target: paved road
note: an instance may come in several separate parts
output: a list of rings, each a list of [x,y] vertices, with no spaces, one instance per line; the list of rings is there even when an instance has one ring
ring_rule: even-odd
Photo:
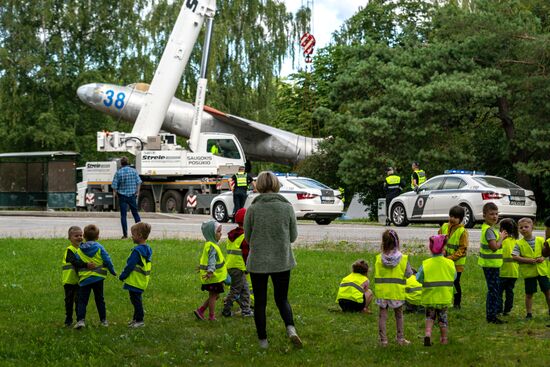
[[[99,226],[101,238],[117,238],[121,236],[120,222],[118,213],[54,213],[36,212],[31,216],[24,212],[0,212],[0,237],[50,238],[55,237],[65,237],[68,228],[72,225],[77,225],[83,227],[88,224],[93,223]],[[355,223],[334,223],[327,226],[321,226],[309,221],[299,221],[297,244],[306,245],[325,241],[330,242],[344,241],[355,244],[379,245],[382,233],[388,227]],[[201,223],[211,217],[205,215],[165,214],[153,214],[145,213],[142,219],[152,225],[152,233],[151,238],[161,239],[168,238],[181,238],[202,239],[200,228]],[[414,226],[395,228],[403,243],[427,243],[427,238],[438,231],[436,227]],[[479,228],[470,231],[470,245],[473,249],[478,247],[480,232]],[[234,224],[228,223],[223,225],[224,234],[234,228]],[[133,219],[129,216],[128,221],[129,225],[133,225]],[[536,231],[536,235],[543,236],[543,231]]]

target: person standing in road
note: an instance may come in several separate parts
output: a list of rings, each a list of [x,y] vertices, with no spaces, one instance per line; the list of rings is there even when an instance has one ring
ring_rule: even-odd
[[[425,171],[420,169],[419,164],[419,162],[413,162],[412,164],[412,168],[413,172],[411,176],[411,187],[413,190],[425,182],[427,178],[426,175]]]
[[[385,179],[384,186],[384,190],[386,197],[386,225],[391,225],[391,220],[389,214],[390,204],[393,199],[401,194],[402,190],[404,189],[404,185],[401,177],[394,174],[394,169],[391,167],[389,167],[385,170],[387,175]]]
[[[232,176],[233,186],[232,185],[234,209],[232,218],[234,218],[238,210],[244,207],[247,197],[248,186],[254,181],[245,171],[245,166],[240,166],[237,174]]]
[[[139,196],[140,186],[142,182],[136,170],[129,165],[129,161],[127,157],[122,157],[120,162],[122,167],[116,172],[112,181],[112,187],[114,195],[118,197],[121,216],[121,223],[123,234],[122,239],[128,238],[127,219],[127,211],[129,206],[132,213],[135,223],[141,222],[137,206],[137,197]]]

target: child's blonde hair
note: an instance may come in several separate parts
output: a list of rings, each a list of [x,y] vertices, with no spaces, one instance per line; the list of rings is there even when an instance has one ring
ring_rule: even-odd
[[[82,229],[78,226],[71,226],[68,230],[68,238],[70,238],[71,234],[78,231],[82,232]]]
[[[521,223],[526,222],[530,224],[531,224],[531,226],[533,225],[533,221],[532,219],[527,217],[524,217],[518,220],[518,226]]]
[[[141,222],[134,224],[131,228],[131,232],[137,234],[141,239],[146,240],[147,240],[149,235],[151,231],[151,225],[147,223],[143,222]]]

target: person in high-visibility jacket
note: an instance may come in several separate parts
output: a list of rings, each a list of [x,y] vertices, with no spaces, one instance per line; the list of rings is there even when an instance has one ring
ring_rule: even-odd
[[[409,313],[414,312],[420,312],[424,309],[421,307],[422,288],[422,284],[417,281],[416,276],[416,272],[413,268],[413,275],[409,276],[406,281],[405,290],[405,297],[406,303],[405,312]]]
[[[374,268],[374,281],[375,285],[374,292],[377,298],[376,303],[379,307],[379,341],[381,346],[387,346],[388,342],[386,331],[386,325],[388,309],[394,309],[397,331],[396,338],[398,345],[407,345],[411,343],[405,338],[404,333],[403,304],[405,304],[405,291],[406,279],[414,273],[408,261],[408,256],[401,253],[398,235],[395,231],[390,229],[385,231],[382,236],[382,252],[376,256]]]
[[[395,174],[393,167],[386,167],[386,173],[387,175],[385,179],[383,187],[385,195],[386,203],[386,225],[391,225],[391,220],[389,216],[390,204],[393,199],[401,194],[405,186],[401,177]]]
[[[339,287],[336,300],[343,312],[357,312],[370,313],[369,306],[373,298],[373,294],[369,287],[369,280],[367,276],[369,268],[367,263],[363,260],[357,260],[352,265],[352,273],[343,278]]]
[[[83,239],[83,233],[81,228],[77,226],[71,226],[68,231],[68,237],[70,244],[65,250],[62,261],[62,280],[65,296],[64,300],[65,302],[65,327],[71,327],[73,320],[73,312],[76,312],[77,302],[77,298],[79,287],[79,279],[77,269],[80,267],[86,267],[87,264],[76,258],[76,253]]]
[[[425,331],[424,346],[432,346],[431,339],[432,329],[437,319],[440,329],[440,344],[448,344],[448,324],[447,307],[452,304],[453,294],[453,285],[456,274],[455,264],[452,260],[445,258],[443,253],[447,239],[445,235],[441,235],[431,236],[429,240],[429,248],[432,254],[431,258],[424,260],[416,275],[418,282],[422,283],[422,305],[426,308]]]
[[[506,231],[508,233],[508,237],[502,242],[503,256],[503,263],[500,269],[500,277],[499,282],[501,295],[504,305],[500,304],[499,311],[503,316],[507,316],[512,311],[514,300],[514,287],[519,275],[519,264],[512,257],[512,252],[516,245],[517,240],[519,236],[517,223],[512,218],[507,218],[500,221],[500,232]]]
[[[146,243],[151,230],[151,225],[145,222],[141,222],[131,226],[131,234],[133,242],[137,245],[132,250],[127,260],[126,266],[118,278],[125,283],[122,289],[128,289],[130,300],[134,308],[134,312],[132,320],[127,325],[132,328],[138,328],[144,326],[144,314],[142,296],[149,283],[152,261],[152,248]]]
[[[201,320],[206,320],[205,313],[206,309],[209,309],[209,315],[208,319],[212,321],[216,321],[215,312],[215,305],[220,293],[224,293],[224,284],[228,278],[228,274],[224,256],[217,242],[221,239],[222,233],[222,225],[214,220],[210,220],[202,223],[201,230],[206,241],[204,245],[200,259],[199,272],[201,283],[201,290],[209,292],[208,298],[202,305],[194,311],[195,316]]]
[[[478,264],[482,267],[487,285],[486,308],[486,318],[487,322],[495,324],[502,324],[505,322],[497,317],[500,306],[502,302],[499,282],[500,268],[503,262],[502,257],[502,243],[508,235],[505,231],[499,233],[494,227],[498,221],[498,208],[496,204],[489,202],[483,206],[483,214],[484,222],[481,229],[480,248]]]
[[[455,291],[453,301],[453,307],[457,309],[461,309],[462,290],[460,282],[461,276],[466,264],[466,255],[469,242],[469,235],[467,230],[462,223],[465,215],[465,209],[462,207],[457,205],[452,207],[449,212],[449,218],[448,223],[443,224],[437,234],[441,234],[446,235],[447,239],[445,250],[446,259],[447,258],[454,261],[457,275],[454,281],[454,287]]]
[[[77,322],[74,327],[76,330],[85,327],[85,322],[86,310],[90,294],[93,290],[95,303],[97,308],[101,324],[108,327],[108,322],[106,318],[106,308],[104,298],[104,281],[107,275],[107,269],[113,276],[117,276],[111,259],[108,253],[102,245],[97,242],[99,235],[99,228],[95,225],[91,224],[84,227],[83,236],[86,241],[80,245],[76,253],[76,258],[85,263],[92,263],[94,266],[78,267],[79,283],[79,288],[77,306]]]
[[[240,208],[235,215],[235,221],[238,227],[228,232],[228,239],[226,243],[226,247],[227,261],[226,265],[231,281],[231,285],[229,293],[224,302],[224,308],[222,312],[222,316],[229,317],[233,315],[232,310],[233,303],[237,302],[241,309],[241,316],[246,317],[254,316],[250,304],[250,293],[246,273],[246,261],[248,257],[249,248],[248,244],[244,238],[244,230],[243,225],[246,212],[246,208]]]
[[[550,315],[550,287],[548,261],[542,256],[542,252],[545,241],[544,237],[535,237],[533,234],[533,221],[529,218],[521,218],[518,222],[519,233],[524,237],[518,240],[512,254],[513,259],[519,263],[519,271],[525,282],[526,312],[527,312],[526,319],[532,319],[533,296],[537,291],[537,281],[542,292],[545,295]]]
[[[419,186],[423,184],[427,179],[427,177],[425,171],[420,169],[420,164],[417,162],[413,162],[411,166],[413,172],[411,176],[411,188],[414,190]]]

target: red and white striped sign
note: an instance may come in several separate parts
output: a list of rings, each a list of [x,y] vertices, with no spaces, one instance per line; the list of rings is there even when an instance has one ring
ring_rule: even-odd
[[[305,54],[309,55],[313,53],[313,50],[316,43],[314,36],[309,33],[306,32],[301,38],[300,43],[303,49]]]
[[[195,208],[197,205],[197,199],[196,195],[188,195],[187,198],[187,202],[186,206],[189,208]]]
[[[233,179],[229,179],[229,186],[231,191],[235,190],[234,189],[235,183]]]
[[[93,193],[86,193],[85,198],[85,204],[90,204],[90,205],[94,204],[95,200],[95,194]]]

